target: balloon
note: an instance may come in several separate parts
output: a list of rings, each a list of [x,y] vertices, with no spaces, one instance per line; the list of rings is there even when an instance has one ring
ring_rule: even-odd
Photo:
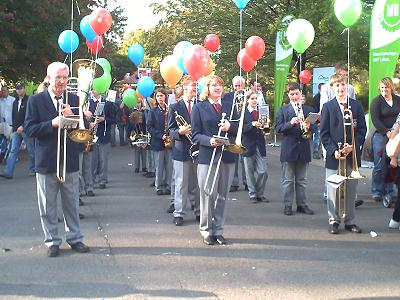
[[[91,44],[88,40],[86,40],[86,44],[92,53],[95,55],[104,47],[103,40],[102,36],[96,36],[96,37]]]
[[[205,74],[205,73],[209,67],[209,62],[208,64],[209,56],[206,50],[203,46],[199,45],[194,45],[186,50],[183,60],[183,64],[188,73],[192,78],[193,80],[197,81],[201,76]]]
[[[106,92],[109,88],[111,85],[112,80],[111,75],[109,72],[105,71],[102,76],[93,80],[93,88],[97,93],[102,94]]]
[[[237,56],[237,62],[242,69],[247,72],[250,72],[254,67],[256,63],[246,52],[244,47],[243,49],[240,50]]]
[[[302,54],[312,43],[314,39],[315,33],[313,26],[310,22],[304,19],[295,19],[288,25],[287,32],[287,39],[289,43],[298,53]]]
[[[175,88],[176,84],[179,82],[183,75],[182,71],[177,64],[177,58],[172,55],[168,55],[170,56],[165,57],[163,61],[161,62],[160,67],[160,71],[162,78],[166,81],[170,88]]]
[[[81,20],[80,25],[80,30],[83,36],[91,43],[97,35],[96,33],[90,25],[90,23],[89,16],[86,16]]]
[[[136,65],[139,65],[143,60],[145,55],[145,51],[142,45],[138,44],[133,44],[129,47],[128,52],[128,56],[131,61]]]
[[[214,70],[214,66],[215,66],[213,61],[212,60],[210,56],[207,63],[207,69],[203,75],[205,76],[209,76]]]
[[[203,89],[207,79],[206,77],[202,77],[198,80],[197,85],[198,83],[198,92],[201,93]]]
[[[104,70],[105,71],[111,73],[111,65],[107,59],[103,58],[99,58],[94,61],[101,66]]]
[[[246,52],[252,59],[256,61],[260,59],[263,55],[265,51],[265,44],[262,38],[261,38],[257,36],[252,36],[247,39],[247,40],[245,44],[245,50]]]
[[[204,44],[205,48],[211,52],[214,52],[219,48],[220,44],[220,40],[218,36],[219,35],[213,34],[209,34],[205,37]]]
[[[247,5],[250,0],[233,0],[236,5],[238,9],[244,9]]]
[[[140,100],[144,99],[144,97],[140,94],[138,90],[136,88],[136,94]]]
[[[77,34],[74,31],[70,30],[65,30],[60,34],[58,38],[58,42],[59,46],[63,52],[68,54],[72,53],[78,48],[79,44],[79,38]]]
[[[334,8],[335,14],[337,18],[344,26],[349,27],[353,25],[359,18],[361,14],[362,10],[362,5],[360,0],[336,0],[334,6]]]
[[[188,73],[184,66],[183,61],[184,55],[186,50],[191,47],[193,46],[193,44],[187,41],[181,41],[174,47],[173,54],[177,59],[177,63],[178,67],[182,70],[184,74],[188,74]]]
[[[92,11],[90,15],[89,20],[90,20],[90,24],[94,31],[99,35],[101,35],[109,30],[112,24],[112,16],[106,9],[99,7]]]
[[[153,79],[148,76],[143,76],[142,79],[141,77],[137,83],[137,89],[142,96],[144,97],[148,97],[153,93],[155,86]]]
[[[312,73],[308,70],[305,70],[301,71],[299,75],[299,79],[302,84],[307,84],[311,81],[312,77]]]
[[[124,90],[122,97],[123,102],[127,107],[131,109],[135,107],[138,100],[138,97],[135,90],[131,88]]]

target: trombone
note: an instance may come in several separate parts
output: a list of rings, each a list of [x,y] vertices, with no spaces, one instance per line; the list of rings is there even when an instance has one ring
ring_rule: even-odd
[[[66,93],[65,92],[66,98],[65,102],[67,106],[69,102],[68,97],[68,93],[72,93],[78,95],[78,107],[69,107],[72,109],[78,108],[78,115],[68,116],[68,118],[75,119],[79,119],[79,128],[74,130],[68,134],[68,127],[62,125],[63,118],[60,118],[60,121],[58,129],[57,148],[57,165],[56,176],[60,182],[65,182],[66,172],[66,156],[67,136],[75,142],[83,143],[92,141],[94,137],[92,131],[84,127],[83,112],[83,107],[86,103],[88,94],[92,84],[93,79],[101,76],[103,73],[102,67],[92,60],[86,59],[78,59],[72,63],[72,74],[76,74],[77,76],[72,76],[68,79]],[[61,107],[64,103],[60,103],[59,116],[64,118]]]

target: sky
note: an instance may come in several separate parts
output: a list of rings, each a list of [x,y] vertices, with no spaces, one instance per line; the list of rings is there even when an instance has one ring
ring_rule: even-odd
[[[127,25],[125,31],[127,33],[141,28],[146,29],[150,28],[158,23],[160,17],[152,14],[152,10],[149,5],[154,2],[162,2],[162,0],[114,0],[115,6],[118,5],[124,9],[124,13],[127,18],[128,16]],[[112,11],[113,7],[113,1],[109,1],[109,7]]]

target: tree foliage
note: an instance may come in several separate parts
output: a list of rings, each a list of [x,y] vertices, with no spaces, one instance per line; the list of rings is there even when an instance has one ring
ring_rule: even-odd
[[[41,81],[45,75],[47,65],[54,60],[64,61],[67,55],[58,48],[58,37],[61,32],[71,28],[71,1],[59,0],[6,0],[0,2],[0,38],[2,42],[0,54],[0,77],[4,77],[8,81],[26,80]],[[73,58],[82,58],[89,57],[84,37],[80,34],[79,25],[81,18],[91,13],[91,9],[100,6],[107,8],[107,0],[73,0],[73,29],[80,37],[80,45],[77,51],[73,53]],[[113,19],[113,25],[107,35],[106,51],[110,53],[117,48],[117,38],[121,39],[126,18],[122,16],[122,7],[117,7],[111,12]]]

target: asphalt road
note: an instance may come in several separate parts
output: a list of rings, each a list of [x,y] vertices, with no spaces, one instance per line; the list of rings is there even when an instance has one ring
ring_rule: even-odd
[[[109,183],[106,190],[95,189],[96,197],[83,197],[86,204],[80,210],[86,217],[81,223],[85,243],[92,247],[89,254],[79,254],[72,251],[64,241],[61,247],[60,257],[47,258],[38,212],[35,179],[27,176],[26,154],[17,165],[14,180],[0,179],[0,299],[68,299],[72,298],[93,299],[400,299],[399,271],[400,263],[400,231],[386,228],[393,211],[370,201],[370,169],[361,169],[369,177],[359,183],[359,195],[366,203],[356,211],[358,224],[364,231],[358,235],[343,231],[338,235],[329,235],[326,206],[321,196],[323,187],[324,171],[321,160],[312,162],[309,168],[307,193],[309,206],[317,213],[312,216],[298,215],[287,217],[282,214],[281,172],[279,160],[279,148],[269,148],[269,176],[266,195],[272,202],[251,204],[245,191],[231,193],[227,205],[225,236],[230,244],[226,246],[207,246],[203,244],[193,214],[189,212],[182,227],[176,227],[172,222],[172,216],[165,213],[170,200],[165,196],[157,196],[150,186],[151,180],[133,172],[133,154],[129,146],[110,148]],[[377,232],[377,237],[370,236],[371,231]],[[61,222],[58,229],[64,230]]]

